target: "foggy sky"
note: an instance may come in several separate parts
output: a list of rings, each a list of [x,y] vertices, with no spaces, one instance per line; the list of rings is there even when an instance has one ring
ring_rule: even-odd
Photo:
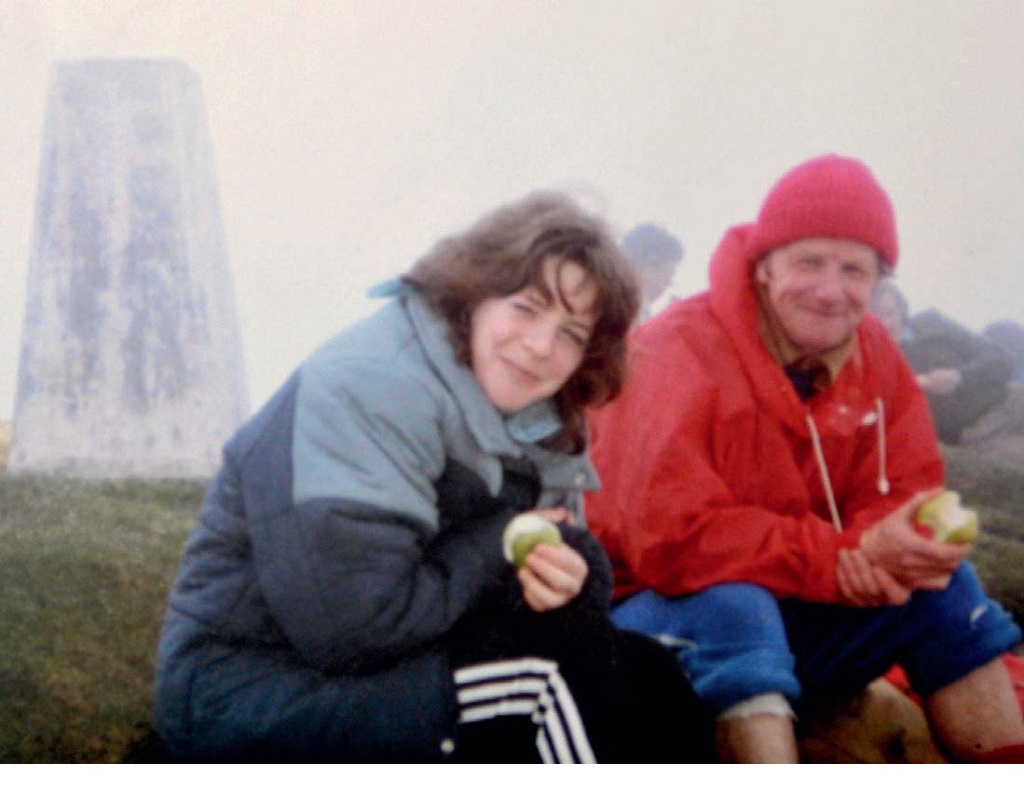
[[[613,2],[582,0],[273,2],[0,0],[0,117],[4,142],[0,168],[0,418],[11,417],[49,72],[55,60],[85,57],[172,57],[195,71],[204,87],[253,406],[258,406],[297,363],[323,340],[374,307],[363,295],[371,284],[403,271],[437,240],[499,204],[538,188],[565,188],[603,212],[621,234],[638,222],[657,221],[681,237],[687,250],[674,290],[684,295],[705,287],[708,257],[727,226],[752,219],[765,192],[782,172],[807,157],[833,151],[863,158],[886,186],[896,206],[902,252],[897,277],[915,310],[934,305],[978,330],[994,319],[1024,317],[1024,3],[929,0],[834,2],[696,0]]]

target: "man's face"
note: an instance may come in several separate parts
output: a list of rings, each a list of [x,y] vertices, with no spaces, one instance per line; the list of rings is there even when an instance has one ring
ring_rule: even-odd
[[[871,246],[849,240],[815,237],[797,241],[771,251],[757,266],[754,279],[763,289],[768,307],[790,344],[803,354],[819,354],[840,346],[849,340],[869,306],[871,295],[880,272],[879,256]]]

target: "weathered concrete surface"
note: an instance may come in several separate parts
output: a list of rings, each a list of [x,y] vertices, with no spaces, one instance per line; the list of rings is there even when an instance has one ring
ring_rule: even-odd
[[[6,470],[8,449],[10,444],[12,432],[12,425],[10,421],[0,420],[0,472]]]
[[[9,464],[10,472],[46,472],[88,477],[202,477],[215,470],[223,442],[248,414],[248,392],[200,81],[181,63],[165,60],[88,60],[58,63],[53,72],[41,151],[41,164]]]

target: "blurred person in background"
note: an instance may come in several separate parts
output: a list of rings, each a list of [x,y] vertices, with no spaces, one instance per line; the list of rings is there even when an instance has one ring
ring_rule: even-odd
[[[684,254],[684,249],[680,240],[659,226],[652,224],[640,224],[633,228],[623,239],[622,248],[634,266],[641,290],[641,305],[636,322],[646,321],[663,305],[665,296]]]
[[[1014,362],[1014,383],[1024,385],[1024,326],[1015,321],[1009,319],[1005,319],[991,323],[984,328],[983,334],[1003,347],[1010,355]]]
[[[939,440],[945,444],[972,449],[1000,462],[1024,466],[1024,388],[1014,382],[1015,367],[1013,358],[1004,347],[984,333],[975,332],[935,309],[930,309],[911,315],[907,298],[891,280],[881,282],[872,299],[871,308],[893,336],[916,375],[917,381],[926,394]]]

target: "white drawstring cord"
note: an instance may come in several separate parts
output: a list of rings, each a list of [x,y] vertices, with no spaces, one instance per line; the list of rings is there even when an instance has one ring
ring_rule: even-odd
[[[887,495],[890,490],[890,484],[887,478],[886,461],[887,461],[885,419],[885,412],[884,403],[881,397],[876,398],[877,425],[879,456],[879,469],[877,485],[878,491],[881,495]]]
[[[820,477],[825,491],[834,527],[837,533],[842,532],[842,524],[839,514],[834,493],[828,472],[818,431],[812,416],[809,412],[805,415],[810,434]]]
[[[824,488],[828,503],[833,525],[837,532],[842,532],[842,524],[823,451],[819,434],[812,415],[808,412],[805,419],[810,435],[820,478]],[[876,399],[876,411],[877,417],[876,426],[878,441],[879,466],[878,470],[877,489],[882,496],[887,495],[890,490],[890,484],[887,478],[886,461],[887,456],[886,447],[885,416],[884,403],[880,397]]]

